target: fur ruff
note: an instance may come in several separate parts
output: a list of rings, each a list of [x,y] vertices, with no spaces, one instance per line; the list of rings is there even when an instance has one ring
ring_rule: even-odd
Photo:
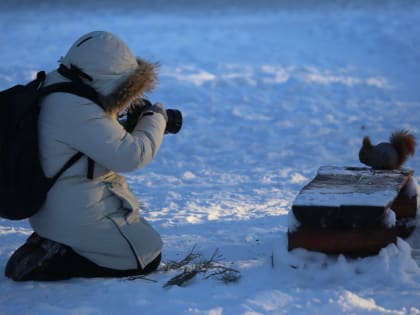
[[[154,63],[150,63],[144,60],[138,58],[137,60],[138,68],[112,92],[107,95],[101,95],[100,100],[107,113],[114,114],[124,110],[134,101],[145,93],[154,89],[157,83],[157,72],[158,64]]]

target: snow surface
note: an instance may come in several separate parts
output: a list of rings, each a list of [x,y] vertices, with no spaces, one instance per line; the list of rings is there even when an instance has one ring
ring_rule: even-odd
[[[399,170],[389,171],[374,171],[370,168],[357,168],[353,167],[349,170],[348,168],[327,166],[323,166],[317,171],[317,175],[322,175],[326,176],[332,180],[329,184],[317,181],[310,183],[306,189],[302,189],[293,202],[293,206],[323,206],[330,207],[351,206],[376,206],[383,207],[391,204],[400,190],[401,184],[408,172],[401,173]],[[415,196],[417,193],[412,194],[412,187],[418,187],[414,179],[410,179],[408,185],[408,195]],[[382,179],[379,181],[374,179]]]
[[[60,1],[4,1],[0,3],[0,89],[27,81],[39,69],[54,70],[58,59],[80,35],[96,29],[109,30],[126,40],[138,55],[161,64],[159,88],[148,97],[182,111],[185,119],[183,129],[178,135],[167,135],[156,159],[145,169],[127,175],[132,189],[149,208],[143,214],[163,236],[164,244],[163,261],[179,260],[194,248],[208,258],[218,247],[230,267],[240,270],[242,276],[238,283],[227,284],[199,276],[184,287],[162,287],[177,271],[159,272],[149,277],[156,281],[115,279],[75,279],[54,283],[37,282],[15,283],[0,275],[0,314],[247,314],[420,314],[420,270],[416,262],[420,260],[420,232],[382,249],[379,255],[362,259],[332,257],[304,250],[287,251],[288,212],[296,195],[322,165],[359,166],[358,153],[364,135],[369,135],[373,142],[385,141],[396,128],[407,128],[419,137],[420,75],[420,6],[414,1],[370,1],[228,1],[149,1],[140,3],[71,1],[72,7]],[[0,220],[0,265],[4,266],[9,256],[31,232],[28,223]],[[417,182],[420,177],[420,160],[418,155],[408,160],[406,167],[414,169]]]

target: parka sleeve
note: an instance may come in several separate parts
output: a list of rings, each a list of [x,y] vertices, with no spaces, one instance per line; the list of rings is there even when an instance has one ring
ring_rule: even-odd
[[[116,119],[107,114],[97,105],[87,100],[72,95],[71,98],[78,98],[78,102],[71,104],[66,104],[67,108],[62,108],[67,114],[65,118],[61,123],[61,127],[53,128],[58,132],[57,137],[58,141],[62,141],[77,150],[83,153],[104,167],[116,172],[127,172],[143,167],[151,161],[158,151],[162,142],[165,128],[166,122],[162,115],[158,114],[146,116],[139,122],[131,134],[127,132]],[[52,105],[50,109],[54,110]]]

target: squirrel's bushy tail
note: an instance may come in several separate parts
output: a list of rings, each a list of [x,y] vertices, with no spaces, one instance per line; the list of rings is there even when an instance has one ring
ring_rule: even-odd
[[[415,151],[416,141],[415,137],[406,130],[398,130],[391,134],[390,140],[391,144],[395,147],[399,155],[399,165],[401,165],[405,162],[409,155],[414,155]]]

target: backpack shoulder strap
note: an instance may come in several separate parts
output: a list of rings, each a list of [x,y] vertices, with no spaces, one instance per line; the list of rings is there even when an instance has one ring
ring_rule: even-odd
[[[27,84],[27,86],[33,86],[38,89],[42,87],[43,84],[46,77],[46,75],[45,71],[39,71],[37,74],[35,79]]]
[[[84,155],[83,153],[79,151],[70,158],[62,167],[57,173],[55,176],[50,179],[50,187],[52,187],[61,175],[68,169],[72,166]]]
[[[76,95],[90,100],[95,103],[103,109],[104,108],[100,100],[99,95],[95,89],[87,85],[82,83],[82,81],[76,80],[69,82],[64,82],[52,84],[41,88],[39,91],[39,98],[44,97],[52,93],[58,92],[62,92]],[[51,187],[62,174],[79,160],[84,154],[80,152],[78,152],[71,157],[51,180]],[[88,157],[88,165],[87,178],[93,179],[94,169],[94,161]]]
[[[103,109],[104,108],[100,100],[99,95],[95,89],[85,84],[74,82],[62,82],[53,84],[43,87],[39,90],[39,97],[41,98],[46,96],[52,93],[58,92],[62,92],[76,95],[90,100],[98,105]]]

